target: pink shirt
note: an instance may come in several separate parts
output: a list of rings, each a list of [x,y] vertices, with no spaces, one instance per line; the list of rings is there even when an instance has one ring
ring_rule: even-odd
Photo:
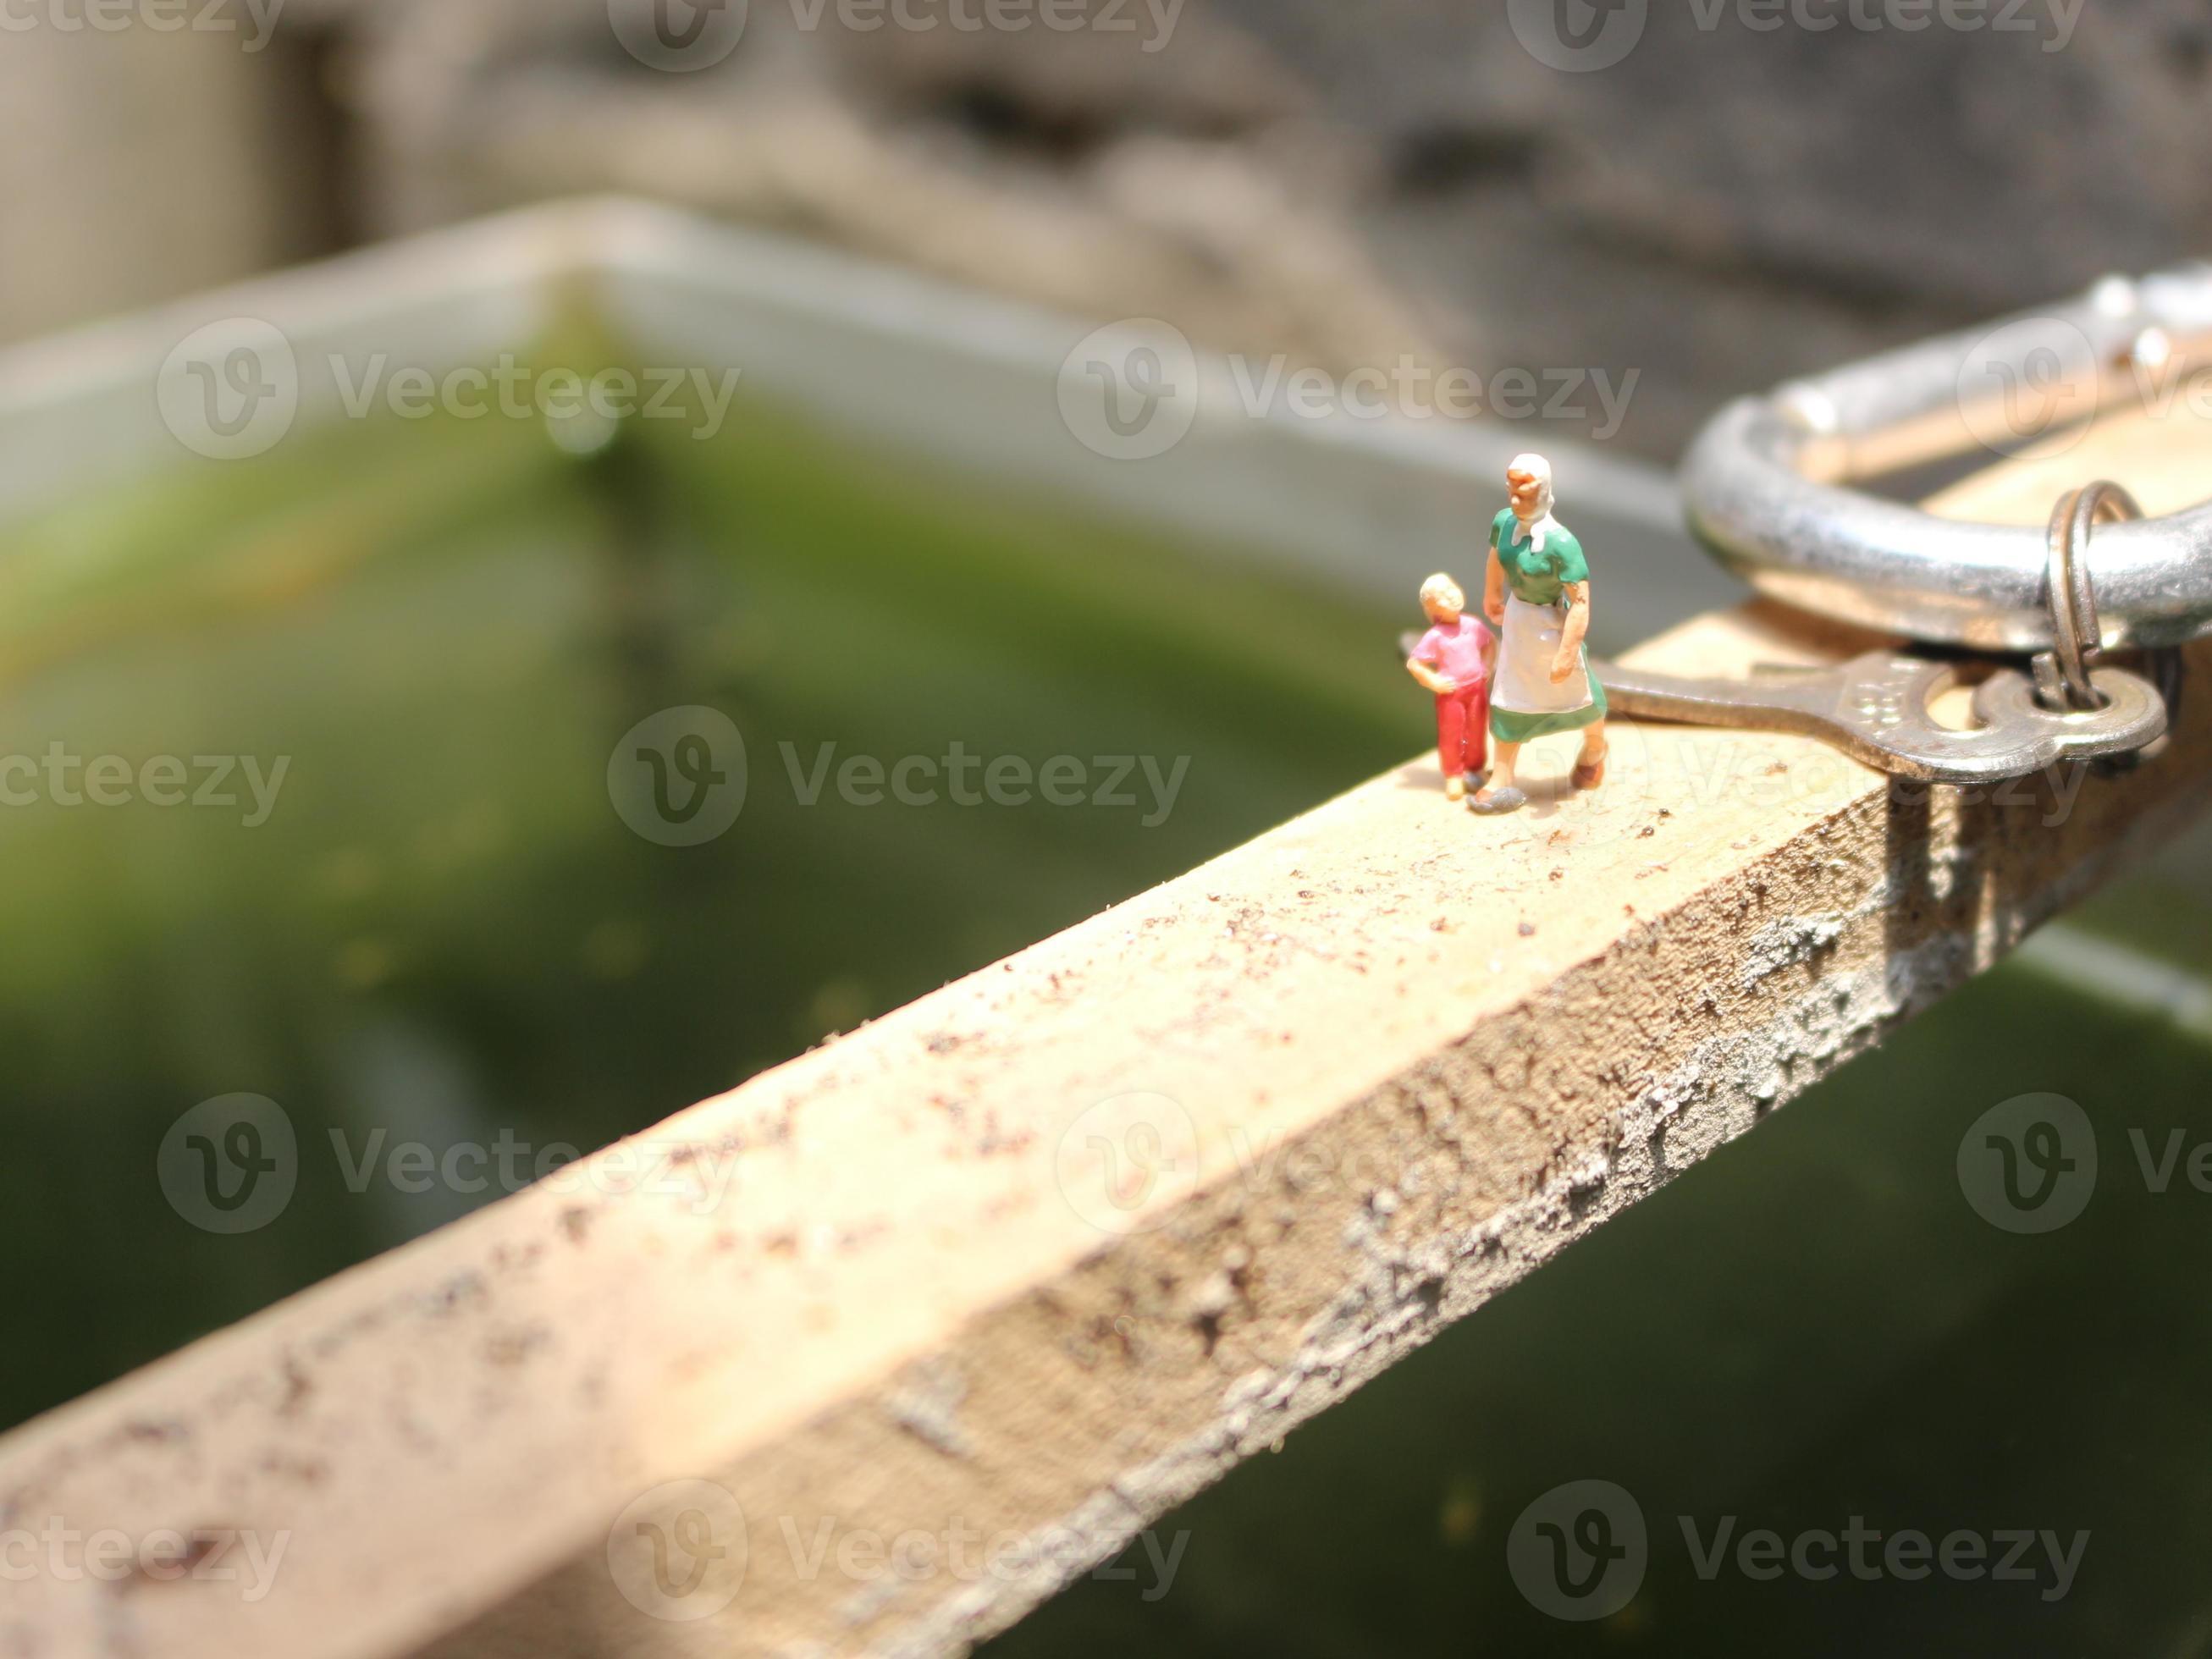
[[[1488,636],[1486,627],[1472,614],[1462,614],[1455,628],[1433,626],[1421,640],[1413,654],[1415,659],[1440,671],[1463,689],[1486,682],[1488,670],[1485,654]]]

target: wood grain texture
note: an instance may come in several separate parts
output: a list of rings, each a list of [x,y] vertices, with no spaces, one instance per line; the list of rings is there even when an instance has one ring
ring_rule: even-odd
[[[1610,781],[1593,796],[1565,789],[1572,737],[1531,745],[1529,811],[1484,821],[1444,805],[1431,759],[1386,775],[1218,860],[599,1155],[585,1178],[531,1190],[270,1310],[0,1441],[0,1528],[246,1528],[285,1550],[264,1597],[219,1581],[0,1583],[0,1656],[288,1656],[944,1653],[1006,1625],[1135,1532],[1715,1149],[1971,975],[2204,802],[2212,700],[2201,699],[2171,754],[2128,776],[2042,779],[1993,795],[1900,789],[1808,738],[1620,724]],[[1635,655],[1659,667],[1826,660],[1858,642],[1759,607],[1689,625]],[[672,1556],[665,1589],[649,1575],[653,1530],[708,1547]]]

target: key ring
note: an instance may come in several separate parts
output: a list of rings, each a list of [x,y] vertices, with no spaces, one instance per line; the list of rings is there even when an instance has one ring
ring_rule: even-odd
[[[2092,713],[2106,707],[2108,701],[2092,682],[2091,672],[2102,653],[2102,625],[2094,588],[2087,570],[2086,555],[2094,527],[2137,520],[2143,517],[2139,503],[2123,487],[2109,481],[2100,481],[2060,496],[2048,526],[2048,592],[2054,640],[2053,650],[2037,655],[2033,663],[2039,696],[2047,707]]]
[[[1716,554],[1761,591],[1799,608],[1923,642],[2008,653],[2057,651],[2066,628],[2051,604],[2049,538],[2028,528],[1949,520],[1853,488],[1868,479],[1992,447],[1991,435],[2018,438],[2021,398],[2029,393],[2079,422],[2142,398],[2142,374],[2182,374],[2212,359],[2212,264],[2201,264],[2136,280],[2106,278],[2080,300],[1981,330],[1930,341],[1733,404],[1705,428],[1685,459],[1683,484],[1692,528]],[[2172,516],[2114,523],[2095,540],[2094,603],[2099,647],[2172,647],[2212,633],[2212,502]],[[2087,572],[2086,533],[2076,539]]]

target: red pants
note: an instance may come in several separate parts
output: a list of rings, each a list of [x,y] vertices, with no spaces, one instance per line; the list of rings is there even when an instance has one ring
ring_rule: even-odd
[[[1486,683],[1478,683],[1437,697],[1440,763],[1446,780],[1485,769],[1487,757],[1488,696]]]

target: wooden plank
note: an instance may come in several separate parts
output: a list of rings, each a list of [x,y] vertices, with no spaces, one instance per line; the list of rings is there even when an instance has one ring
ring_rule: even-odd
[[[949,1651],[1008,1622],[1143,1527],[1735,1135],[1968,975],[2202,805],[2212,773],[2212,704],[2201,698],[2171,755],[2127,777],[2049,780],[1992,798],[1901,790],[1805,738],[1622,725],[1607,787],[1579,798],[1564,788],[1571,740],[1534,745],[1531,810],[1487,822],[1446,807],[1424,758],[1196,871],[600,1155],[584,1183],[533,1189],[244,1323],[0,1441],[0,1534],[250,1528],[274,1579],[67,1582],[50,1570],[0,1580],[0,1653],[192,1656],[669,1655]],[[1854,642],[1759,608],[1689,625],[1637,654],[1658,666],[1824,659]],[[675,1147],[686,1188],[635,1185]],[[654,1528],[674,1549],[653,1580]]]

